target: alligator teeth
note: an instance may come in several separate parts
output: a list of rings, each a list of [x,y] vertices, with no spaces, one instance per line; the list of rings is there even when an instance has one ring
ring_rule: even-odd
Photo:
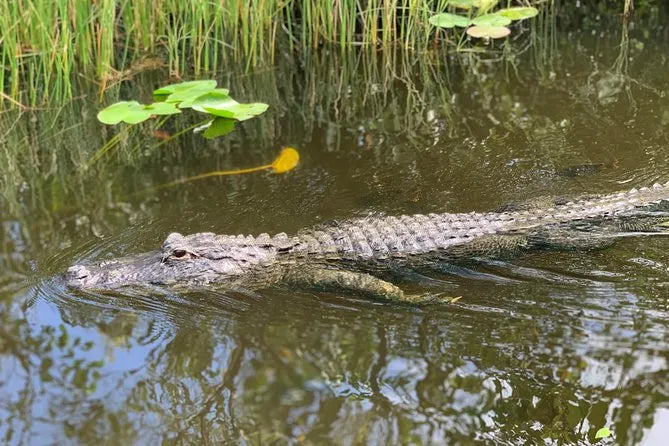
[[[657,183],[654,183],[652,186],[653,189],[660,189],[662,188],[661,184]]]
[[[632,195],[638,193],[638,189],[634,188],[633,188],[628,191],[629,196],[630,195]]]

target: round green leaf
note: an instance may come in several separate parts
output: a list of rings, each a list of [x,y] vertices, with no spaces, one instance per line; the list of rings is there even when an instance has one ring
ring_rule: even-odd
[[[472,20],[472,24],[480,26],[498,27],[502,27],[510,24],[512,20],[510,18],[494,13],[490,14],[485,14],[477,17]]]
[[[469,10],[475,7],[479,7],[481,1],[477,0],[449,0],[447,5],[449,6],[453,6],[457,8]]]
[[[136,101],[122,101],[111,105],[100,111],[97,115],[98,120],[104,124],[113,125],[117,124],[122,121],[128,123],[133,124],[141,122],[147,119],[151,116],[150,112],[144,110],[144,106]]]
[[[184,90],[178,90],[168,96],[165,100],[165,102],[172,103],[179,103],[184,102],[191,103],[195,99],[200,96],[214,90],[214,89],[207,86],[199,86]]]
[[[181,103],[177,104],[180,109],[186,108],[190,108],[193,106],[193,102],[201,96],[205,94],[212,93],[220,94],[222,96],[228,96],[229,90],[221,88],[216,89],[203,91],[199,89],[190,90],[187,92],[193,96],[186,98],[185,97],[189,95],[182,95],[185,99]],[[172,95],[167,98],[172,98]]]
[[[208,139],[212,139],[217,137],[226,135],[234,130],[235,120],[221,117],[216,117],[210,124],[204,133],[204,137]]]
[[[198,80],[194,81],[190,81],[172,84],[159,88],[153,91],[153,95],[168,95],[174,93],[178,91],[182,91],[191,89],[196,88],[200,88],[208,90],[212,90],[216,87],[217,81],[215,80]]]
[[[173,84],[154,90],[154,95],[157,101],[171,103],[181,103],[185,102],[189,104],[196,98],[206,93],[215,89],[216,85],[216,80],[200,80],[198,81],[191,81]],[[179,108],[185,108],[191,105],[187,105]]]
[[[492,38],[494,39],[506,37],[511,33],[510,29],[504,26],[472,26],[466,30],[467,34],[473,37],[480,38]]]
[[[131,113],[129,113],[124,117],[123,122],[130,124],[137,124],[147,120],[152,116],[151,112],[142,108],[142,109],[133,110]]]
[[[111,105],[98,112],[97,119],[101,122],[108,125],[114,125],[122,121],[126,113],[129,106],[134,103],[139,104],[135,101],[131,102],[126,101],[122,101]]]
[[[533,7],[513,7],[502,9],[497,11],[496,14],[501,15],[510,19],[514,21],[521,20],[534,17],[539,14],[537,9]]]
[[[268,105],[263,103],[252,103],[246,104],[237,103],[233,104],[229,104],[223,107],[204,107],[205,110],[212,115],[229,118],[236,119],[241,121],[249,119],[263,113],[267,110]]]
[[[611,435],[611,431],[608,428],[604,427],[597,431],[595,435],[595,439],[606,438],[607,438]]]
[[[262,113],[267,110],[268,104],[258,103],[242,104],[229,97],[228,95],[218,92],[210,92],[199,97],[193,102],[192,107],[194,110],[209,113],[215,116],[240,120],[244,120],[249,119]]]
[[[433,16],[428,19],[429,23],[436,27],[447,28],[452,28],[456,26],[461,27],[467,27],[470,22],[468,18],[463,16],[458,15],[449,13],[441,13]]]
[[[144,110],[150,111],[152,115],[167,115],[176,114],[180,113],[180,110],[176,108],[175,104],[171,103],[160,102],[156,102],[149,105],[144,105]]]
[[[98,120],[103,123],[110,125],[118,124],[120,122],[124,122],[130,124],[136,124],[144,121],[148,119],[153,115],[169,115],[181,112],[172,104],[162,103],[155,103],[148,105],[141,104],[136,101],[122,101],[111,105],[100,111],[97,116]]]

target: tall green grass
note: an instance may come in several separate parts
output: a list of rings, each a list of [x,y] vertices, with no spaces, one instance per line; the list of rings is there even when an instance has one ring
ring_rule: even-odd
[[[167,64],[174,76],[216,70],[233,62],[241,62],[248,68],[271,64],[279,51],[288,50],[297,57],[322,45],[339,44],[343,49],[364,46],[371,48],[393,46],[422,50],[432,43],[434,31],[427,21],[433,13],[453,9],[446,0],[87,0],[8,0],[0,2],[0,91],[3,105],[22,103],[32,106],[73,96],[71,80],[76,77],[99,82],[102,91],[110,84],[130,75],[141,66],[141,60],[148,55],[157,56]],[[501,0],[500,5],[542,4],[541,0]]]

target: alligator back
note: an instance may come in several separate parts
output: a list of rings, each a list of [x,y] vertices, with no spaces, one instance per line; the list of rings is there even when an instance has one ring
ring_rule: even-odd
[[[383,217],[373,217],[350,220],[333,225],[301,232],[294,240],[292,252],[305,255],[350,259],[371,259],[400,258],[433,252],[449,257],[462,255],[463,247],[467,245],[466,253],[477,252],[476,245],[484,251],[498,245],[501,249],[527,244],[527,236],[544,228],[556,228],[569,226],[582,221],[595,220],[606,220],[633,215],[652,205],[669,200],[669,183],[664,185],[656,184],[649,188],[633,189],[626,192],[576,199],[551,206],[511,212],[421,214]]]

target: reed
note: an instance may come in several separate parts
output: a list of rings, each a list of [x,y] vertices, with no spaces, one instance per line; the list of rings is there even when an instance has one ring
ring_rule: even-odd
[[[431,14],[453,9],[446,0],[185,0],[14,0],[0,2],[0,90],[4,108],[16,102],[31,106],[60,101],[73,96],[71,81],[75,75],[99,83],[102,91],[111,83],[120,79],[148,54],[164,59],[173,76],[214,71],[233,62],[241,62],[249,69],[273,63],[278,51],[285,49],[299,56],[324,45],[337,44],[344,50],[361,46],[385,48],[391,46],[420,51],[429,47],[434,31],[427,21]],[[540,3],[540,0],[510,0],[499,3],[516,4]]]

